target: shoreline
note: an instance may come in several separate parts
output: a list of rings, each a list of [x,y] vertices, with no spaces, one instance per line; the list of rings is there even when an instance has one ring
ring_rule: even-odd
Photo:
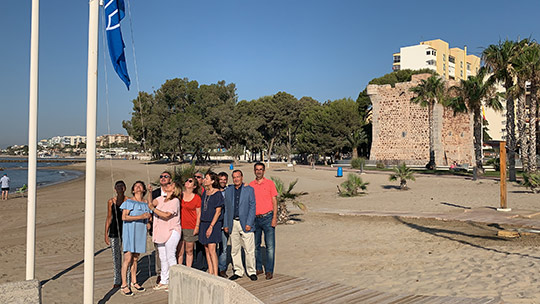
[[[75,175],[74,177],[62,178],[58,180],[50,182],[41,182],[37,181],[37,189],[40,189],[58,185],[83,178],[85,174],[84,175],[84,170],[77,168],[66,168],[70,165],[65,165],[67,166],[53,167],[54,166],[48,167],[41,167],[37,168],[37,171],[62,171],[69,174]],[[11,196],[15,195],[20,187],[10,187],[9,195]],[[4,170],[17,171],[26,171],[29,169],[25,167],[23,168],[11,168]],[[19,196],[25,196],[28,190],[26,190],[25,193]],[[23,185],[27,185],[27,178],[23,184]]]

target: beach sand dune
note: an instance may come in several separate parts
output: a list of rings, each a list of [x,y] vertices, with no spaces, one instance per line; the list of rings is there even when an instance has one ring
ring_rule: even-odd
[[[540,268],[539,237],[534,235],[515,239],[501,239],[496,236],[500,227],[477,223],[389,217],[343,216],[318,213],[323,208],[368,211],[462,212],[467,209],[486,206],[499,207],[499,184],[492,180],[473,181],[460,178],[424,176],[418,174],[417,181],[410,183],[411,191],[395,190],[386,173],[363,174],[361,178],[370,183],[367,196],[352,198],[341,198],[336,195],[337,187],[345,178],[335,178],[336,171],[314,170],[298,167],[295,172],[285,166],[272,164],[265,175],[281,177],[286,183],[299,179],[295,190],[309,193],[299,198],[311,211],[305,214],[290,205],[289,209],[300,222],[293,225],[281,225],[277,227],[276,272],[296,276],[389,292],[464,297],[500,296],[507,303],[540,303],[539,268]],[[84,177],[70,182],[38,189],[36,275],[39,280],[43,280],[43,303],[79,303],[82,298],[82,267],[84,236]],[[118,293],[106,295],[112,284],[110,253],[103,241],[104,223],[107,199],[113,195],[113,182],[122,178],[129,187],[135,180],[156,181],[160,172],[170,167],[163,165],[145,165],[137,161],[115,161],[98,161],[96,189],[95,249],[97,254],[95,297],[96,301],[105,297],[109,303],[125,303],[127,299]],[[25,275],[26,198],[14,198],[0,203],[0,282],[23,280]],[[538,196],[528,193],[524,188],[508,185],[509,207],[539,212]],[[239,167],[244,173],[246,182],[253,179],[252,165],[246,164]],[[84,164],[75,164],[69,168],[84,170]],[[155,278],[145,280],[145,287],[151,287]],[[214,168],[229,172],[228,165]],[[148,246],[148,255],[154,249]],[[140,271],[149,272],[147,266]]]

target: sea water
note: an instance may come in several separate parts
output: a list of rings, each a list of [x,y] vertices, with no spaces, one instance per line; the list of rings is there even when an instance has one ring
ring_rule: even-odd
[[[47,169],[47,167],[62,167],[70,163],[58,162],[37,162],[38,169],[37,172],[37,186],[39,187],[63,182],[74,179],[82,175],[83,173],[75,170],[53,169]],[[28,183],[28,163],[26,159],[19,159],[2,157],[0,160],[10,160],[10,162],[0,162],[0,168],[4,168],[0,172],[0,176],[7,174],[10,179],[10,192],[14,192],[19,188]]]

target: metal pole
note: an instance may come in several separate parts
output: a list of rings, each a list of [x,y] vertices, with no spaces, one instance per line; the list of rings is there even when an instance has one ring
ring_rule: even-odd
[[[500,206],[501,207],[496,210],[503,211],[508,211],[512,210],[507,206],[507,193],[506,180],[507,176],[506,171],[506,141],[502,141],[501,143],[500,141]]]
[[[87,84],[87,134],[86,173],[85,198],[85,231],[84,254],[84,299],[83,303],[88,304],[93,303],[94,259],[94,239],[95,193],[96,161],[96,145],[97,79],[98,41],[99,9],[99,0],[89,0],[89,7],[88,59]]]
[[[30,76],[29,107],[28,160],[28,189],[27,212],[26,276],[26,280],[33,280],[35,277],[35,239],[36,229],[35,220],[36,216],[37,168],[37,155],[38,107],[38,80],[39,46],[39,0],[32,0],[31,42],[30,61]]]

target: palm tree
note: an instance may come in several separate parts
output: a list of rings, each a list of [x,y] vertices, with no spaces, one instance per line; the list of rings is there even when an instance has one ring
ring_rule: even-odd
[[[351,173],[348,176],[346,181],[340,185],[344,188],[343,192],[339,186],[338,187],[338,192],[340,196],[349,197],[357,196],[361,194],[365,194],[365,190],[367,190],[367,185],[370,183],[366,182],[363,182],[362,178],[359,175]]]
[[[415,96],[411,98],[411,102],[418,104],[423,107],[428,107],[429,136],[429,143],[430,157],[429,162],[425,167],[429,169],[434,169],[436,166],[435,162],[434,139],[433,132],[434,126],[433,111],[435,104],[444,102],[445,96],[445,87],[444,80],[439,76],[433,75],[425,80],[421,80],[420,84],[410,89],[411,92],[415,93]]]
[[[535,42],[531,42],[527,40],[527,43],[522,43],[521,50],[518,55],[513,58],[512,63],[514,75],[518,79],[515,92],[518,92],[521,103],[518,107],[518,130],[520,134],[520,143],[522,151],[522,158],[527,165],[524,169],[529,173],[537,170],[536,161],[536,128],[538,99],[538,87],[540,84],[540,46]],[[528,117],[529,125],[528,130],[525,126],[527,116],[525,112],[527,102],[529,110]],[[527,89],[527,85],[529,85],[530,91],[530,99],[523,96]]]
[[[488,69],[488,73],[492,73],[488,81],[493,84],[498,81],[502,81],[506,91],[506,126],[508,153],[509,179],[511,181],[516,181],[515,158],[516,143],[515,130],[515,113],[513,96],[509,93],[514,84],[512,73],[512,60],[518,52],[519,48],[519,44],[513,41],[506,40],[501,42],[500,40],[498,44],[493,44],[487,47],[482,53],[482,57],[486,67]]]
[[[358,129],[353,132],[347,136],[347,139],[352,148],[352,157],[353,159],[358,157],[358,148],[361,144],[369,142],[366,134],[362,129]]]
[[[271,177],[275,184],[278,195],[277,199],[278,203],[278,208],[277,221],[280,225],[288,222],[290,218],[290,214],[287,208],[286,203],[289,201],[295,206],[302,210],[306,212],[307,208],[303,203],[297,201],[296,198],[299,196],[306,195],[308,192],[291,192],[297,183],[299,179],[293,180],[295,181],[289,183],[287,190],[285,190],[283,181],[277,177]]]
[[[455,112],[463,112],[467,111],[473,113],[474,145],[476,164],[476,166],[480,172],[483,172],[482,155],[482,121],[483,123],[482,109],[483,101],[486,106],[499,111],[502,110],[502,105],[499,100],[500,96],[495,90],[492,84],[484,81],[486,69],[482,68],[476,76],[470,76],[468,79],[464,79],[460,81],[459,85],[453,86],[448,90],[456,96],[450,100],[449,106],[453,108]]]
[[[415,178],[413,172],[410,168],[407,167],[405,163],[402,163],[402,164],[393,168],[394,172],[394,173],[390,175],[389,180],[392,181],[400,180],[400,189],[402,190],[406,190],[408,189],[407,184],[407,180],[410,180],[415,181]]]

